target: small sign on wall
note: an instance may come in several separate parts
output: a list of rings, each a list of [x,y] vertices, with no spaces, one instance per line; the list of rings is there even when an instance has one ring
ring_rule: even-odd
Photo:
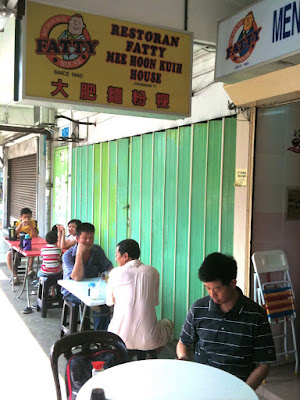
[[[300,220],[300,188],[287,188],[288,197],[287,200],[287,219],[290,220]]]
[[[236,169],[235,180],[234,186],[237,187],[246,187],[247,185],[247,169]]]

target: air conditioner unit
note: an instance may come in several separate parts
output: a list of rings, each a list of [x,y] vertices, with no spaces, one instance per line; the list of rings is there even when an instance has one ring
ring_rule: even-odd
[[[56,110],[54,109],[43,107],[34,107],[34,125],[37,126],[44,126],[55,125],[55,114]]]

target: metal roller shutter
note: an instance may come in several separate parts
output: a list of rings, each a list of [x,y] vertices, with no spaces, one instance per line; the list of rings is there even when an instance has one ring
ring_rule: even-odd
[[[13,159],[10,160],[9,200],[9,206],[10,224],[15,219],[19,219],[21,208],[27,207],[31,209],[33,214],[33,218],[36,218],[37,176],[37,158],[36,154]]]

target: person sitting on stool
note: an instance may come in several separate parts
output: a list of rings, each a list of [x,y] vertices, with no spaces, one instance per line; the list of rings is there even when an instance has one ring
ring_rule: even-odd
[[[38,272],[38,277],[47,277],[53,275],[59,274],[61,271],[61,252],[62,252],[61,248],[56,245],[57,241],[57,234],[53,231],[51,231],[46,234],[45,239],[48,245],[43,246],[41,250],[42,264],[40,269]],[[52,298],[56,296],[53,285],[51,288],[51,292]]]
[[[155,308],[159,303],[159,273],[154,267],[145,265],[139,260],[140,254],[139,244],[134,239],[125,239],[118,244],[116,250],[116,260],[119,266],[115,268],[109,273],[106,296],[106,304],[110,306],[114,305],[113,317],[107,330],[116,334],[122,338],[126,345],[127,349],[132,350],[152,351],[156,349],[158,353],[167,344],[171,337],[174,325],[172,321],[167,319],[157,321]]]
[[[23,208],[20,213],[20,219],[15,223],[16,229],[16,234],[18,237],[20,233],[23,232],[30,235],[30,237],[37,237],[39,233],[37,221],[32,218],[32,211],[28,208]],[[21,253],[16,254],[15,267],[12,266],[11,258],[11,254],[12,250],[7,251],[7,265],[10,271],[13,272],[13,281],[14,285],[18,285],[20,283],[17,274],[17,267],[21,260]],[[29,257],[28,262],[28,277],[33,278],[37,275],[33,269],[33,263],[34,257]]]
[[[98,245],[94,244],[94,234],[95,230],[94,225],[87,223],[82,223],[77,226],[76,231],[76,236],[77,244],[66,251],[62,257],[63,265],[63,279],[74,279],[72,280],[80,281],[85,278],[94,278],[100,276],[103,272],[111,270],[113,267],[111,261],[106,256],[102,248]],[[109,315],[101,316],[101,312],[99,316],[94,316],[94,330],[106,330],[110,319]],[[80,304],[82,302],[78,298],[64,288],[62,288],[61,292],[64,298],[74,303]]]

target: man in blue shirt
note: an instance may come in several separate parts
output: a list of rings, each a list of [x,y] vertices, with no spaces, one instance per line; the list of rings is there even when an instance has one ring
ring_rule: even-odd
[[[100,276],[104,272],[113,268],[111,261],[106,256],[102,248],[98,245],[94,244],[94,235],[95,229],[93,225],[89,223],[81,223],[76,230],[76,236],[77,244],[66,251],[62,258],[63,264],[63,279],[71,279],[79,281],[85,278],[92,278]],[[109,321],[108,317],[104,318],[95,317],[94,325],[95,329],[107,329]],[[62,294],[65,299],[79,304],[82,301],[62,287]]]

